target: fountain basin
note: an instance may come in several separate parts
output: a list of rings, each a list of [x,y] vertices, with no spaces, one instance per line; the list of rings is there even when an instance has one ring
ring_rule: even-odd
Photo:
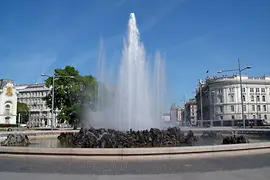
[[[65,157],[70,158],[80,157],[95,160],[142,160],[165,159],[188,158],[195,157],[199,158],[204,157],[224,156],[243,155],[253,154],[268,153],[270,152],[270,143],[254,143],[252,144],[241,144],[225,145],[203,146],[187,147],[153,148],[105,148],[101,149],[71,148],[44,148],[22,147],[0,147],[0,153],[8,155],[22,155],[30,157],[35,156]]]

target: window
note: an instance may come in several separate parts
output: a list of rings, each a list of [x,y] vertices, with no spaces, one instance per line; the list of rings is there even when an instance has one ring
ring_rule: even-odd
[[[7,104],[5,106],[5,114],[10,114],[10,106],[11,105]]]
[[[234,112],[234,109],[235,111],[233,104],[231,107],[231,111]]]
[[[247,119],[247,115],[244,115],[245,119]]]
[[[261,119],[261,115],[258,115],[258,119]]]
[[[10,117],[5,117],[5,122],[6,124],[10,124]]]
[[[243,100],[245,103],[246,99],[246,98],[243,94]]]
[[[254,96],[252,94],[251,98],[251,102],[254,102]]]
[[[262,96],[262,101],[265,102],[266,100],[265,96]]]
[[[234,88],[229,88],[229,92],[234,92]]]
[[[219,93],[223,93],[223,90],[221,89],[218,90]]]
[[[253,115],[253,119],[256,119],[256,115]]]
[[[246,92],[246,88],[242,88],[242,92],[245,93]]]
[[[263,105],[263,110],[266,111],[267,111],[267,109],[266,105]]]
[[[250,88],[250,92],[254,92],[254,88]]]
[[[252,105],[252,111],[255,111],[255,105]]]
[[[267,115],[264,115],[264,119],[266,120],[267,119]]]
[[[257,93],[261,91],[260,90],[259,88],[256,88],[256,91]]]
[[[246,105],[243,106],[244,111],[246,111]]]
[[[223,103],[223,96],[219,96],[219,99],[220,103]]]
[[[234,114],[233,116],[232,114],[231,119],[234,120],[235,118]]]
[[[218,103],[223,103],[223,95],[218,95],[217,100]]]
[[[223,106],[220,106],[220,112],[223,113]]]
[[[223,116],[220,116],[220,120],[223,120]]]
[[[261,92],[264,93],[265,93],[265,88],[261,88]]]
[[[259,105],[257,105],[257,111],[261,111],[261,106]]]
[[[230,95],[230,102],[234,102],[234,95]]]
[[[257,96],[256,101],[259,102],[260,102],[260,96]]]

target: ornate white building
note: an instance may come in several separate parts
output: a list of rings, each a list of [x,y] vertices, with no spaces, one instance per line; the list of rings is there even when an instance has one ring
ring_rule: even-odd
[[[42,84],[26,84],[24,85],[16,85],[16,88],[19,93],[18,96],[18,102],[25,103],[28,107],[30,111],[29,125],[42,127],[51,126],[51,120],[52,116],[51,115],[50,108],[47,107],[44,100],[42,98],[46,96],[50,91],[50,89],[44,86],[46,85]],[[53,122],[54,127],[55,126],[56,122]]]
[[[236,125],[235,121],[242,120],[241,92],[240,83],[240,76],[236,75],[231,76],[225,76],[221,77],[207,78],[201,89],[202,95],[200,95],[200,91],[198,87],[196,97],[198,108],[197,115],[198,119],[201,119],[201,114],[200,99],[202,96],[203,112],[203,120],[211,120],[218,121],[222,124],[223,122],[228,121],[225,123],[232,122],[232,125]],[[270,76],[256,77],[249,77],[243,74],[242,79],[243,93],[244,113],[245,119],[253,120],[254,119],[263,119],[267,121],[270,120]]]
[[[12,81],[11,80],[1,79],[0,80],[0,124],[16,124],[17,105],[17,92]]]

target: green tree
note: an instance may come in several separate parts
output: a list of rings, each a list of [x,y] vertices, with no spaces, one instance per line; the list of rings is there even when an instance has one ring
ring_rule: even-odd
[[[62,122],[66,121],[70,124],[75,126],[79,123],[82,118],[84,106],[91,109],[95,111],[97,99],[97,81],[92,75],[84,76],[80,75],[78,70],[71,66],[67,66],[63,69],[55,69],[54,76],[55,76],[54,87],[54,94],[55,92],[54,101],[54,108],[60,110],[57,118]],[[47,106],[51,108],[52,100],[52,93],[49,93],[44,99],[46,102]],[[52,77],[48,77],[45,83],[46,87],[51,87],[53,81]],[[66,77],[71,75],[73,78]]]
[[[17,102],[17,115],[18,113],[17,118],[17,123],[19,119],[19,115],[20,117],[20,123],[23,124],[24,124],[28,121],[29,117],[29,106],[28,108],[27,104],[19,102]]]

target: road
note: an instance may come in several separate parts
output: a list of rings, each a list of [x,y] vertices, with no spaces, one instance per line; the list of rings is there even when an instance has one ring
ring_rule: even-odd
[[[15,179],[27,180],[32,179],[37,179],[41,180],[46,179],[55,179],[60,180],[77,179],[75,180],[86,179],[90,180],[93,179],[142,179],[153,179],[157,180],[168,179],[198,179],[202,180],[206,179],[210,180],[218,178],[219,180],[226,179],[243,179],[247,180],[262,179],[269,179],[270,175],[270,154],[259,154],[261,155],[247,156],[224,157],[201,159],[192,159],[153,161],[139,161],[133,162],[113,161],[98,161],[80,160],[76,159],[70,160],[50,158],[16,157],[7,157],[3,155],[0,156],[0,179],[6,180]]]

